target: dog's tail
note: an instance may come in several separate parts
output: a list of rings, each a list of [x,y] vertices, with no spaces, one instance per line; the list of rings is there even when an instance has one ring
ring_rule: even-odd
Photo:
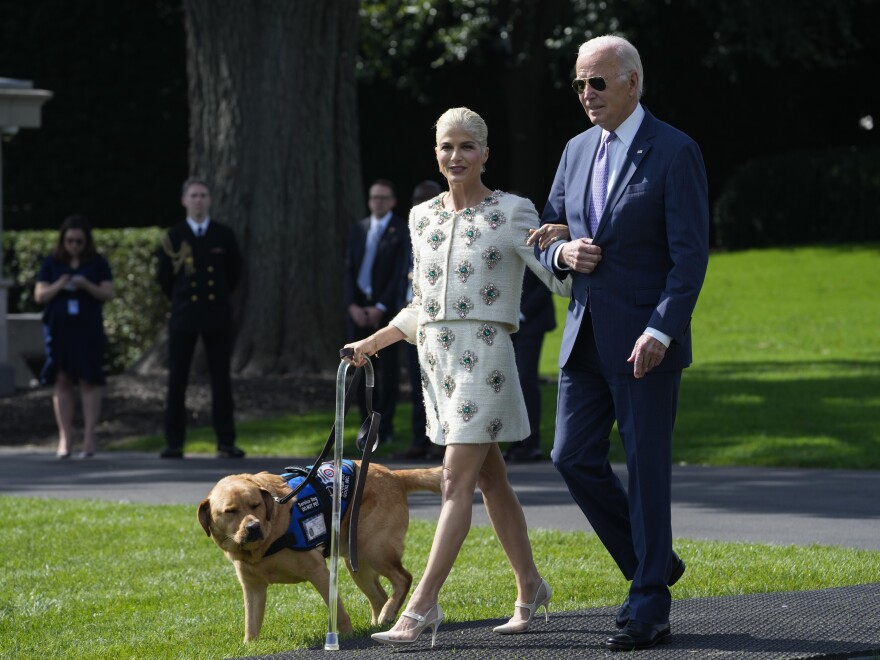
[[[441,491],[441,482],[442,466],[438,466],[433,468],[426,468],[393,470],[395,476],[403,482],[407,492],[418,491],[428,491],[438,493]]]

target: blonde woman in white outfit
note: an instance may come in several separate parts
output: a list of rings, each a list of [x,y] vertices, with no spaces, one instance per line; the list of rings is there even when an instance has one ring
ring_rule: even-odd
[[[530,434],[509,334],[517,330],[524,267],[528,266],[557,293],[568,296],[568,289],[539,264],[525,239],[538,230],[539,218],[529,200],[485,187],[480,177],[489,155],[486,124],[478,114],[464,107],[446,111],[437,121],[435,152],[440,171],[448,181],[449,190],[413,208],[408,219],[414,251],[414,300],[385,327],[364,340],[346,345],[354,350],[353,363],[360,366],[367,357],[402,339],[417,344],[425,398],[428,437],[437,445],[445,445],[441,511],[426,570],[403,614],[391,631],[372,635],[375,640],[397,646],[414,643],[425,629],[432,631],[432,645],[443,614],[438,602],[439,592],[470,529],[473,492],[479,485],[490,520],[513,568],[518,589],[514,615],[507,624],[494,628],[498,634],[527,632],[537,610],[549,604],[552,592],[535,565],[522,509],[507,477],[506,467],[498,443],[519,441]]]

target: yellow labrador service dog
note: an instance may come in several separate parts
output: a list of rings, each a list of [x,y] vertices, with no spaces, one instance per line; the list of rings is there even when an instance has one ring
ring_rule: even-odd
[[[329,603],[329,572],[321,546],[303,551],[287,549],[268,554],[269,548],[288,533],[291,520],[291,502],[277,505],[274,496],[282,497],[292,491],[286,480],[277,474],[261,473],[231,475],[220,480],[198,507],[198,520],[205,531],[233,563],[243,591],[245,610],[245,643],[256,639],[263,624],[268,584],[309,582],[318,590],[325,602]],[[370,601],[373,625],[393,622],[410,589],[412,576],[401,564],[409,518],[407,494],[412,491],[430,491],[439,493],[442,468],[395,470],[373,463],[369,467],[358,518],[358,572],[352,572],[348,552],[348,520],[351,514],[351,506],[345,511],[340,532],[340,552],[355,583]],[[351,632],[351,623],[340,598],[338,602],[337,624],[340,632]],[[385,576],[392,584],[392,595],[388,597],[378,577]],[[358,469],[361,461],[354,461]]]

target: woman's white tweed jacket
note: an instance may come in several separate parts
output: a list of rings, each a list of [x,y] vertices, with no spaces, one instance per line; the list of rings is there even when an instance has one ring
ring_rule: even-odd
[[[465,319],[503,325],[509,333],[516,332],[519,326],[519,315],[524,268],[528,266],[556,294],[569,297],[571,288],[570,277],[561,282],[535,259],[533,246],[526,245],[528,229],[539,227],[539,218],[532,203],[527,199],[497,190],[481,205],[455,213],[443,210],[440,196],[414,207],[410,212],[409,223],[414,258],[412,303],[391,320],[391,324],[400,329],[410,343],[416,343],[420,326],[434,322]]]

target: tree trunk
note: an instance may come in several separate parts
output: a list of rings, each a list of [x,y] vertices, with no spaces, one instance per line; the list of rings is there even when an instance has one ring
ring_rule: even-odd
[[[190,164],[192,174],[204,177],[212,186],[212,216],[234,227],[245,259],[244,276],[235,297],[236,339],[232,371],[251,375],[335,366],[343,340],[342,277],[344,235],[362,207],[355,73],[358,0],[324,0],[316,2],[261,0],[185,0],[190,117]]]

